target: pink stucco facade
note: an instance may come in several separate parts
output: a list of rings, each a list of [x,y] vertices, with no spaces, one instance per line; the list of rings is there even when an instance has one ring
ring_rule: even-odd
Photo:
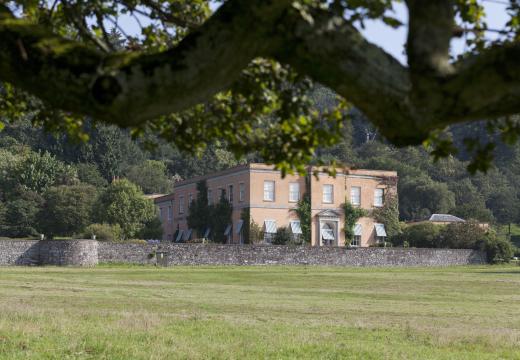
[[[226,189],[226,195],[233,206],[232,221],[232,229],[229,239],[229,243],[240,243],[244,241],[242,234],[237,231],[243,209],[249,207],[251,219],[259,225],[264,232],[271,231],[275,228],[286,227],[292,230],[291,222],[299,221],[294,211],[298,200],[306,193],[310,194],[311,204],[311,245],[333,245],[342,246],[345,242],[342,204],[352,200],[361,207],[368,210],[381,205],[381,197],[384,193],[383,200],[389,194],[396,194],[396,185],[397,173],[393,171],[359,170],[338,170],[334,178],[322,172],[310,176],[288,175],[282,178],[281,173],[269,165],[253,163],[243,165],[205,176],[186,180],[175,184],[173,193],[156,199],[155,202],[160,211],[163,228],[163,240],[176,241],[176,233],[189,231],[187,221],[190,200],[195,200],[197,193],[196,186],[199,181],[205,180],[208,188],[209,201],[214,203],[219,200],[221,189]],[[365,247],[376,243],[377,239],[374,219],[369,217],[359,219],[357,225],[356,245]],[[204,235],[192,233],[192,237]],[[309,169],[310,174],[317,169]]]

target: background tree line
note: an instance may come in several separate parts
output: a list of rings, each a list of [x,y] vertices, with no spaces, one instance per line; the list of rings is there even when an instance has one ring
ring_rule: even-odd
[[[175,181],[219,170],[248,161],[263,161],[260,155],[252,153],[238,159],[227,150],[224,143],[209,143],[199,157],[184,153],[149,133],[134,140],[129,132],[113,126],[84,123],[89,139],[85,142],[72,142],[67,135],[50,133],[26,120],[18,120],[7,124],[0,134],[0,218],[3,223],[14,223],[2,235],[16,236],[31,232],[15,230],[32,228],[37,223],[44,229],[49,229],[42,218],[45,196],[52,196],[51,186],[76,186],[75,191],[61,192],[61,196],[78,197],[77,192],[81,189],[86,193],[85,198],[91,199],[89,185],[102,192],[115,178],[125,178],[138,186],[145,193],[169,193]],[[455,144],[462,144],[470,138],[496,142],[494,167],[486,173],[478,172],[474,175],[468,174],[467,167],[473,155],[466,150],[436,161],[426,147],[411,147],[397,148],[387,143],[359,111],[351,109],[349,115],[351,121],[345,122],[341,131],[341,141],[333,147],[318,148],[314,162],[335,162],[359,168],[396,170],[400,176],[398,181],[400,220],[422,220],[434,213],[450,213],[468,219],[504,224],[520,222],[520,145],[506,146],[488,133],[484,123],[463,124],[450,128],[445,135],[450,137]],[[335,95],[324,87],[317,87],[309,95],[319,111],[335,106]],[[70,233],[67,229],[61,228],[59,233]]]

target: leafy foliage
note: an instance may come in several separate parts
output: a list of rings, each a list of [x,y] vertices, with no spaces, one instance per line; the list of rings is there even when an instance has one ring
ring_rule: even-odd
[[[138,235],[139,239],[152,240],[158,240],[162,239],[163,234],[163,230],[161,220],[157,217],[153,217],[152,219],[145,223],[143,228],[139,233]]]
[[[141,187],[141,188],[146,194],[159,193],[165,194],[171,192],[173,188],[173,184],[166,174],[166,165],[162,162],[155,160],[147,160],[140,164],[131,166],[126,173],[126,177],[131,181]]]
[[[44,203],[39,215],[39,229],[50,238],[56,235],[63,236],[69,236],[80,233],[85,227],[91,223],[92,211],[93,205],[96,199],[97,193],[96,189],[90,185],[77,185],[69,186],[64,185],[56,187],[50,187],[43,195]]]
[[[342,205],[344,214],[344,224],[345,242],[345,246],[349,246],[354,238],[354,228],[356,223],[360,218],[368,215],[368,212],[364,209],[357,207],[353,206],[350,202],[347,202]]]
[[[484,251],[487,255],[489,261],[493,263],[510,261],[513,255],[513,246],[509,240],[503,238],[499,238],[494,231],[482,228],[478,222],[468,221],[466,222],[449,224],[444,226],[437,225],[430,223],[421,223],[407,226],[399,237],[401,244],[406,242],[413,247],[442,248],[450,248],[475,249]]]
[[[125,179],[114,182],[105,189],[100,195],[95,205],[95,219],[101,222],[105,221],[111,224],[117,224],[121,227],[123,238],[128,239],[135,237],[144,227],[146,223],[152,220],[156,215],[156,211],[152,201],[145,198],[143,193],[136,185]]]
[[[388,194],[386,194],[384,202],[382,207],[373,209],[371,215],[377,222],[385,225],[387,236],[391,239],[396,236],[401,232],[401,227],[399,221],[399,215],[398,200],[396,196]]]
[[[95,223],[87,226],[83,232],[83,238],[88,239],[92,238],[93,235],[95,235],[97,240],[108,241],[120,241],[122,238],[122,230],[118,223],[112,225],[104,223],[102,224]]]
[[[279,227],[273,239],[272,243],[275,245],[284,245],[288,244],[292,242],[292,235],[291,230],[287,227]]]
[[[262,237],[263,233],[261,226],[252,220],[251,219],[250,228],[250,232],[249,230],[250,237],[249,239],[250,243],[255,244],[260,243],[264,241],[263,236]]]
[[[36,236],[39,232],[37,226],[38,214],[42,205],[43,201],[41,196],[31,191],[19,191],[16,199],[10,201],[5,204],[3,224],[0,227],[0,235],[10,237],[29,237]]]
[[[227,238],[224,234],[227,226],[232,223],[232,206],[229,202],[226,196],[224,190],[221,194],[219,202],[210,206],[210,211],[211,217],[209,218],[209,222],[212,234],[211,237],[214,242],[219,243],[227,243]]]
[[[311,208],[310,195],[305,192],[302,197],[298,202],[296,207],[294,211],[297,215],[300,221],[300,225],[302,232],[301,239],[304,244],[310,244],[311,240]]]
[[[422,222],[424,223],[420,223],[404,227],[402,234],[396,238],[393,239],[395,245],[402,245],[406,242],[410,247],[427,248],[434,248],[439,247],[439,235],[441,231],[441,226],[427,222]]]
[[[197,233],[199,237],[202,237],[207,228],[210,227],[210,223],[211,219],[212,211],[208,203],[208,190],[207,185],[205,179],[197,183],[197,195],[195,200],[190,204],[189,209],[189,213],[187,219],[188,224],[189,228],[194,229]]]

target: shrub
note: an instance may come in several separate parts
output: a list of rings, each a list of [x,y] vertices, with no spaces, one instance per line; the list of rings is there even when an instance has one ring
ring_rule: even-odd
[[[272,242],[275,245],[284,245],[289,243],[292,239],[292,234],[288,227],[282,227],[278,228],[276,233]]]
[[[477,222],[467,221],[468,222],[453,223],[445,226],[439,235],[439,247],[448,248],[454,248],[469,249],[476,248],[477,244],[484,243],[486,239],[487,230],[480,227]]]
[[[487,258],[490,263],[498,263],[509,262],[512,258],[514,254],[514,249],[510,241],[506,239],[502,238],[498,238],[495,233],[488,233],[485,238],[480,248],[486,252]]]
[[[251,220],[249,228],[249,240],[248,240],[250,244],[255,244],[263,242],[262,229],[254,220]]]
[[[104,190],[98,198],[94,207],[95,213],[95,221],[113,224],[119,224],[122,230],[122,235],[126,238],[135,238],[143,228],[145,224],[156,216],[156,209],[152,201],[145,198],[140,188],[126,179],[122,179],[114,182]]]
[[[439,245],[443,247],[454,248],[461,248],[482,250],[487,254],[487,260],[491,263],[509,262],[513,256],[514,252],[513,246],[508,239],[498,238],[494,231],[490,231],[479,226],[477,222],[467,221],[469,222],[451,224],[447,225],[442,231],[440,235]]]
[[[92,224],[86,227],[83,233],[83,238],[91,239],[92,235],[96,235],[96,240],[113,241],[120,241],[122,237],[122,232],[121,228],[118,224],[112,225],[104,223],[105,224]]]
[[[431,248],[438,247],[438,243],[439,235],[441,228],[440,226],[430,223],[418,223],[420,224],[410,225],[404,228],[403,233],[396,237],[394,243],[397,245],[402,245],[406,244],[411,247],[427,248]]]
[[[163,230],[161,221],[158,217],[154,217],[149,221],[144,224],[144,228],[139,232],[139,238],[147,240],[152,239],[162,239],[163,234]]]

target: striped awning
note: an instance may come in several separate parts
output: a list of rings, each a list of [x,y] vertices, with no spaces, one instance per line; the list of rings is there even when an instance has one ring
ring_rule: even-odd
[[[327,240],[335,240],[334,235],[334,231],[331,229],[326,228],[322,228],[321,232],[322,234],[322,239]]]
[[[362,234],[362,225],[360,224],[355,224],[354,229],[354,236],[361,236]]]
[[[224,234],[225,236],[229,236],[231,234],[232,226],[230,223],[226,228]]]
[[[210,234],[211,229],[209,228],[210,227],[206,228],[203,238],[208,238]]]
[[[237,223],[236,230],[235,229],[236,233],[236,234],[240,234],[240,233],[242,230],[243,225],[244,221],[243,220],[239,220]]]
[[[179,230],[179,232],[178,233],[175,241],[178,242],[180,242],[182,240],[183,236],[183,232],[184,232],[183,230]]]
[[[381,237],[385,237],[387,236],[386,231],[384,225],[385,224],[377,223],[375,225],[376,236]]]
[[[192,232],[192,229],[188,229],[184,234],[184,241],[186,241],[190,240]]]
[[[274,220],[265,220],[264,223],[265,229],[265,233],[276,233],[277,231],[276,221]]]
[[[290,224],[291,230],[293,234],[302,234],[301,224],[299,220],[294,220],[290,222]]]

